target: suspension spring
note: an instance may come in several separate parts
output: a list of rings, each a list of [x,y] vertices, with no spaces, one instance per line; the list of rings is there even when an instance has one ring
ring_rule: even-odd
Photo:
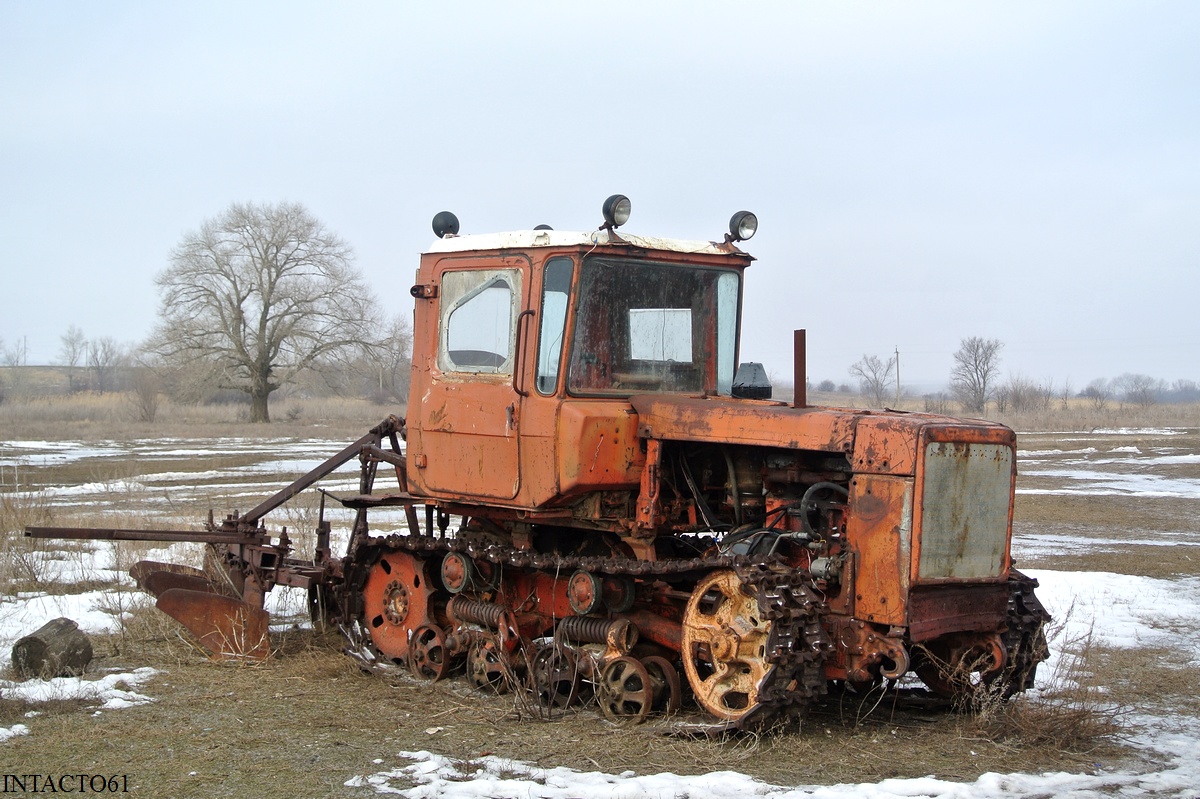
[[[474,600],[458,595],[451,599],[447,607],[448,613],[454,618],[461,621],[480,624],[493,629],[501,628],[506,610],[502,605]]]
[[[570,616],[560,620],[554,632],[563,639],[578,643],[589,643],[606,644],[623,651],[631,649],[638,639],[639,633],[637,627],[627,619],[617,619],[613,620],[584,616]]]

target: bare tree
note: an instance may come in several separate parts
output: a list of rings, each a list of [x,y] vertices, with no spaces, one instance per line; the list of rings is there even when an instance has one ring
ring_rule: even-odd
[[[953,354],[955,364],[951,372],[951,389],[955,399],[959,401],[967,412],[982,413],[993,394],[999,370],[1000,351],[1004,345],[997,339],[985,339],[981,337],[970,337],[962,340],[958,351]]]
[[[133,400],[133,406],[139,421],[146,422],[155,422],[160,405],[161,380],[156,370],[152,367],[144,365],[136,365],[133,370],[132,376]]]
[[[1009,405],[1013,397],[1011,379],[1009,383],[997,386],[992,395],[998,413],[1006,413]]]
[[[387,330],[387,334],[380,343],[375,355],[379,371],[378,391],[381,397],[401,402],[406,400],[410,381],[412,334],[411,325],[405,314],[397,314],[391,321]]]
[[[78,383],[77,370],[86,361],[88,353],[88,343],[82,330],[72,324],[61,338],[60,361],[67,373],[69,391],[73,392],[77,390]]]
[[[27,365],[27,351],[23,339],[15,342],[10,346],[3,346],[3,341],[0,339],[0,348],[3,352],[3,356],[5,364],[11,367],[18,367]]]
[[[1103,411],[1107,409],[1108,403],[1112,398],[1113,394],[1112,388],[1108,380],[1104,378],[1096,378],[1088,384],[1080,395],[1090,400],[1094,410]]]
[[[4,365],[8,367],[9,381],[9,388],[16,394],[21,393],[26,378],[22,367],[26,365],[26,350],[23,339],[7,347],[0,338],[0,355]]]
[[[103,392],[113,389],[117,370],[124,365],[126,355],[121,346],[112,337],[102,337],[88,342],[87,349],[87,365],[92,377],[92,386],[96,391]]]
[[[1005,412],[1011,406],[1012,411],[1018,413],[1048,410],[1054,394],[1053,381],[1041,384],[1032,379],[1017,374],[1010,376],[1005,383],[996,385],[990,398],[995,400],[998,411]]]
[[[218,217],[205,221],[197,231],[187,233],[171,254],[170,266],[156,277],[161,297],[160,322],[149,347],[173,363],[200,360],[210,363],[218,386],[241,391],[249,396],[251,422],[270,422],[268,400],[272,393],[316,365],[369,351],[378,316],[375,299],[352,264],[352,250],[346,242],[325,228],[304,206],[292,203],[264,205],[234,204]]]
[[[1169,390],[1170,401],[1175,402],[1195,402],[1200,400],[1200,386],[1196,381],[1188,379],[1179,379],[1174,382]]]
[[[949,413],[949,407],[950,399],[948,395],[943,392],[938,392],[924,395],[924,410],[928,413],[945,414]]]
[[[889,394],[889,387],[893,382],[892,374],[895,366],[895,357],[890,358],[884,361],[877,356],[864,354],[863,358],[849,367],[849,373],[859,380],[860,389],[862,394],[871,398],[874,407],[882,407],[885,403],[885,399]]]
[[[1157,402],[1158,394],[1163,389],[1163,382],[1147,375],[1126,373],[1115,379],[1114,383],[1118,391],[1120,391],[1124,400],[1142,407],[1146,407]]]
[[[397,314],[388,321],[381,336],[368,351],[349,362],[321,361],[314,369],[315,374],[307,379],[299,379],[293,384],[300,389],[328,390],[338,395],[368,396],[380,404],[406,402],[410,382],[412,334],[408,314]]]

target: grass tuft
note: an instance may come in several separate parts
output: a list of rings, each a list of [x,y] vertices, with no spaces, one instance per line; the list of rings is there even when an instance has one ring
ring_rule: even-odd
[[[23,531],[26,526],[50,525],[54,517],[51,505],[44,493],[24,491],[19,489],[0,493],[0,590],[5,594],[14,594],[20,591],[42,590],[37,565],[41,542],[26,538]]]
[[[1128,727],[1129,709],[1114,701],[1098,679],[1093,665],[1097,660],[1097,646],[1093,627],[1071,637],[1066,634],[1072,609],[1046,635],[1058,653],[1051,672],[1039,691],[1005,699],[998,683],[980,689],[971,695],[969,719],[964,726],[965,734],[999,743],[1013,743],[1032,748],[1048,747],[1056,751],[1078,754],[1088,754],[1113,743]]]

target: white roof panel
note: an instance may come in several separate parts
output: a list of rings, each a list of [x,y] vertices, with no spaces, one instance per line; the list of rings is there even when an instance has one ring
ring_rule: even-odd
[[[624,244],[646,249],[717,255],[729,255],[734,253],[723,243],[638,236],[621,232],[612,237],[607,229],[587,232],[548,230],[523,230],[499,233],[462,235],[436,239],[426,252],[433,253],[443,253],[547,247],[602,246],[611,243],[619,245]]]

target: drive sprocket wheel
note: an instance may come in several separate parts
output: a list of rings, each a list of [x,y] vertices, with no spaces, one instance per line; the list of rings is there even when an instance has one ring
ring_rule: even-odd
[[[430,593],[433,584],[428,580],[425,561],[406,552],[385,552],[371,569],[363,588],[364,622],[374,645],[381,655],[396,664],[406,664],[411,635],[417,628],[433,623],[430,614]]]
[[[772,624],[762,616],[757,599],[744,593],[742,581],[733,570],[719,570],[711,573],[698,583],[692,594],[683,617],[682,656],[685,673],[697,701],[708,713],[722,720],[737,721],[755,709],[759,703],[759,688],[770,667],[767,661],[767,644]]]

